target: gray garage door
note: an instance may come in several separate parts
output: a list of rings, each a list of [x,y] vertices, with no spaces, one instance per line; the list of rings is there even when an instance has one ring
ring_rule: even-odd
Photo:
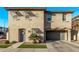
[[[51,31],[47,31],[46,34],[46,40],[50,40],[54,41],[59,40],[64,40],[64,32],[58,32],[54,31],[56,32]]]

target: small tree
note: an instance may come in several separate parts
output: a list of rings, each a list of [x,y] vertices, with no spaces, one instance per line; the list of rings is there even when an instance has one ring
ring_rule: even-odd
[[[29,40],[33,40],[33,43],[37,43],[37,40],[39,40],[39,35],[38,37],[37,33],[32,33],[29,38],[31,39]]]

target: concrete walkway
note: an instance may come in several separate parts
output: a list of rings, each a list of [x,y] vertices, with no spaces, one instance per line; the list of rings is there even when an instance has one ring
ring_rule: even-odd
[[[20,45],[24,43],[22,42],[18,42],[20,43],[16,43],[12,45],[9,47],[8,46],[8,50],[10,48],[16,48],[20,46]]]

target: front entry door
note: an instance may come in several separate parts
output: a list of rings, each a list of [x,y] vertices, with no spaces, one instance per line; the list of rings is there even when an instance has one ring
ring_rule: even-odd
[[[25,39],[25,29],[19,29],[19,42],[23,42]]]

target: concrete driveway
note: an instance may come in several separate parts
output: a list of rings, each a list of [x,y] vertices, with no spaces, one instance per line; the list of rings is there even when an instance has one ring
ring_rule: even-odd
[[[48,48],[40,48],[42,49],[38,48],[37,49],[35,48],[10,48],[0,49],[0,52],[79,52],[79,47],[77,46],[72,45],[74,44],[69,44],[62,41],[53,41],[55,42],[50,42],[46,43],[46,44]]]
[[[53,42],[47,43],[52,46],[50,47],[53,47],[56,52],[79,52],[79,45],[77,45],[77,46],[73,44],[68,42],[69,43],[62,41],[55,41]],[[52,50],[52,49],[53,48],[49,49]]]

